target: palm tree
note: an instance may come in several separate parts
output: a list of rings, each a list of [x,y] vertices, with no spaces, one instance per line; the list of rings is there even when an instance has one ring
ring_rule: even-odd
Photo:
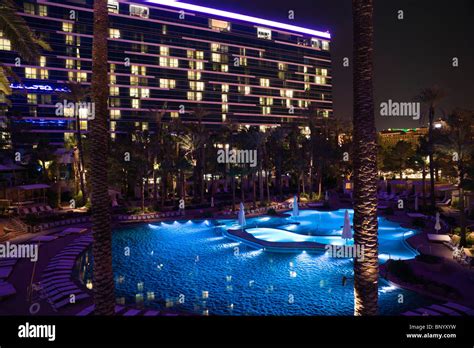
[[[468,168],[474,157],[474,131],[473,127],[474,121],[474,111],[470,110],[456,110],[448,116],[447,121],[448,129],[445,133],[443,139],[444,140],[440,147],[449,154],[454,162],[454,166],[457,174],[457,183],[459,195],[459,200],[458,207],[460,211],[460,217],[461,237],[460,242],[461,246],[466,246],[466,215],[464,197],[464,192],[467,181]]]
[[[363,248],[364,255],[363,259],[354,258],[354,284],[355,304],[354,315],[377,315],[378,289],[378,239],[377,232],[378,228],[377,215],[377,146],[374,116],[373,87],[373,0],[353,0],[354,56],[354,74],[353,78],[354,96],[354,113],[353,117],[354,135],[354,228],[354,244]]]
[[[430,183],[430,197],[431,209],[433,213],[436,209],[435,190],[435,174],[434,151],[434,133],[433,135],[435,110],[439,103],[444,97],[445,93],[439,88],[435,86],[430,88],[423,89],[420,93],[415,99],[420,102],[426,105],[428,109],[428,155],[429,161]]]
[[[42,40],[36,37],[23,18],[17,14],[18,9],[14,1],[10,0],[0,0],[0,30],[3,34],[11,43],[12,49],[16,51],[20,56],[28,62],[35,62],[40,56],[40,49],[51,51],[50,46]],[[18,79],[18,78],[9,67],[0,64],[0,92],[7,95],[11,94],[10,82],[8,78]]]
[[[109,208],[110,204],[107,184],[108,180],[107,167],[107,162],[109,143],[108,120],[108,49],[107,45],[108,37],[108,17],[107,0],[94,0],[94,28],[92,62],[92,94],[95,105],[95,116],[91,123],[90,139],[91,143],[91,183],[92,227],[94,240],[93,247],[94,269],[94,299],[96,315],[113,315],[115,306],[114,283],[112,264],[112,245],[111,220]]]
[[[76,109],[75,116],[76,140],[77,148],[79,159],[79,174],[80,188],[82,195],[82,202],[78,202],[82,205],[86,204],[87,198],[87,194],[85,184],[85,170],[84,151],[82,139],[81,129],[81,125],[79,111],[78,113]],[[83,87],[80,83],[74,82],[69,82],[65,85],[68,87],[69,91],[68,93],[62,93],[58,96],[63,99],[70,99],[72,102],[77,103],[83,102],[90,96],[90,92],[89,88]]]

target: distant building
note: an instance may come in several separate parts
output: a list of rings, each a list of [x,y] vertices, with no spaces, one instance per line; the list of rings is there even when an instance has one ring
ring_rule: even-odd
[[[420,137],[427,135],[428,131],[428,127],[422,127],[420,128],[398,129],[390,129],[379,132],[379,140],[381,146],[386,147],[394,146],[400,141],[404,141],[411,144],[414,147],[418,146]]]

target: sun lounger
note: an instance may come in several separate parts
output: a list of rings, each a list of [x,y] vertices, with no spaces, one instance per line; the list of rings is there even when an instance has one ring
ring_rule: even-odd
[[[447,307],[440,305],[435,304],[428,307],[429,308],[435,310],[444,314],[446,314],[452,316],[462,316],[459,313]]]
[[[8,278],[10,275],[13,269],[13,267],[4,267],[0,268],[0,279],[4,278]]]
[[[69,304],[71,304],[70,299],[69,297],[57,303],[53,304],[53,306],[55,309],[59,309]],[[78,295],[75,297],[76,304],[80,300],[91,297],[87,294],[83,293]]]
[[[470,316],[474,316],[474,310],[472,309],[456,303],[455,303],[450,302],[443,305],[444,306],[448,307],[461,312],[465,314]]]
[[[159,315],[160,312],[156,310],[150,310],[146,312],[145,311],[144,316],[155,316]]]
[[[440,235],[436,234],[427,234],[428,240],[434,242],[442,242],[440,243],[447,242],[451,242],[451,237],[450,239],[449,235],[441,234]]]
[[[95,309],[95,305],[91,305],[81,310],[78,314],[77,312],[76,316],[86,316],[92,313]]]
[[[16,294],[16,291],[13,285],[9,283],[5,282],[4,283],[0,283],[0,299],[5,298],[8,296],[10,296]]]
[[[441,316],[441,314],[440,313],[433,310],[431,310],[427,308],[420,308],[415,310],[415,311],[421,313],[423,315]]]
[[[135,309],[131,309],[129,310],[122,315],[124,316],[135,316],[141,311],[136,309]]]
[[[68,286],[66,287],[62,287],[51,291],[47,293],[47,297],[54,302],[55,302],[61,298],[55,299],[56,297],[62,293],[68,293],[68,297],[69,296],[72,294],[77,294],[81,292],[81,290],[76,286]],[[64,297],[64,296],[65,295],[61,296]]]

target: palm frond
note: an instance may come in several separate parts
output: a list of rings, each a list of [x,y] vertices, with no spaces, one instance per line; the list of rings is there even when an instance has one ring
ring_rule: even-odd
[[[24,59],[28,62],[35,62],[39,57],[41,53],[40,48],[47,50],[51,50],[48,44],[42,40],[36,37],[34,33],[28,26],[24,19],[16,13],[17,9],[16,4],[11,0],[2,0],[0,3],[0,30],[3,34],[3,36],[10,40],[13,49]]]

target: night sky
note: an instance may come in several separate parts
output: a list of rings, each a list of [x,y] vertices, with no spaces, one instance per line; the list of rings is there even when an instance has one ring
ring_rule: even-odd
[[[439,117],[456,107],[474,109],[474,0],[375,0],[375,74],[374,78],[375,114],[378,129],[401,127],[419,127],[421,122],[405,117],[380,117],[379,103],[390,100],[409,103],[424,88],[436,85],[445,90],[446,96],[440,106]],[[352,17],[351,0],[182,0],[181,1],[255,16],[324,31],[328,30],[332,33],[333,89],[334,113],[337,118],[349,119],[352,117],[352,69],[342,67],[343,57],[349,57],[352,64]],[[452,57],[459,57],[459,68],[452,67]],[[288,20],[288,10],[295,10],[295,20]],[[397,20],[398,10],[404,10],[404,20]]]

